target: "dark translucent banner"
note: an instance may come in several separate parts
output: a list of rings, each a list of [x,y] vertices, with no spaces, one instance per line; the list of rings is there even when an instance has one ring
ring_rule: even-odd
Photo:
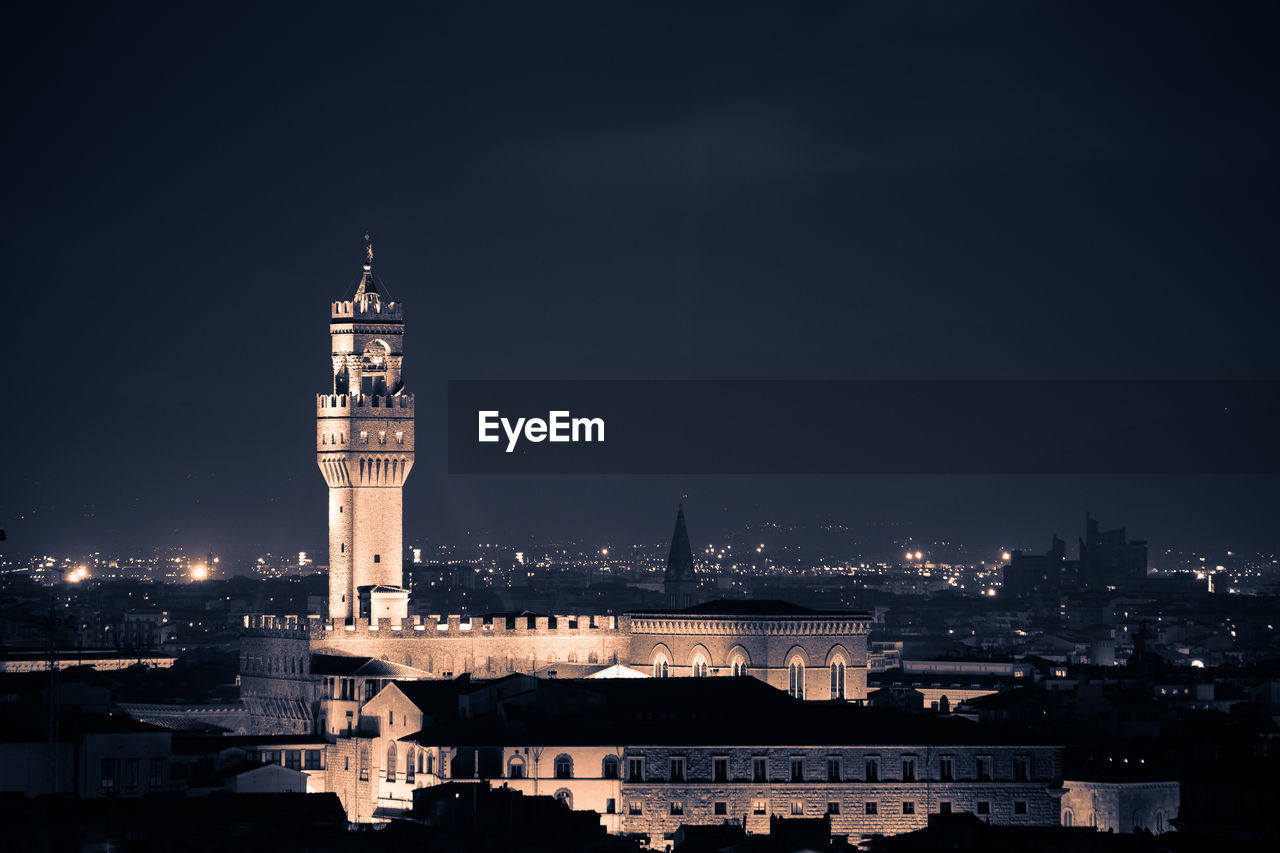
[[[894,381],[450,381],[448,393],[449,471],[460,474],[851,474],[861,473],[1054,474],[1201,474],[1280,473],[1280,382]]]

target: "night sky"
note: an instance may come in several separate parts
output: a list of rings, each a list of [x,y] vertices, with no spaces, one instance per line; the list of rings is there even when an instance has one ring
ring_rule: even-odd
[[[406,539],[661,541],[684,494],[695,541],[753,521],[900,524],[915,537],[1043,548],[1054,529],[1074,540],[1086,509],[1163,547],[1275,548],[1280,495],[1275,477],[464,478],[445,474],[444,396],[447,379],[700,378],[1280,379],[1277,311],[1278,71],[1275,9],[1268,4],[829,3],[823,4],[435,3],[414,19],[369,4],[182,8],[35,4],[5,13],[5,256],[9,273],[0,516],[10,554],[178,545],[235,554],[324,548],[325,485],[314,463],[314,395],[329,388],[327,310],[357,280],[363,231],[373,232],[379,276],[406,306],[406,378],[418,401],[418,463],[406,488]],[[992,421],[1011,416],[992,399]]]

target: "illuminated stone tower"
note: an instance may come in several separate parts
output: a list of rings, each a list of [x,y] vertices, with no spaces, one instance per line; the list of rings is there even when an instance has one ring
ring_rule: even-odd
[[[402,365],[403,313],[401,303],[386,300],[375,282],[372,247],[367,234],[362,276],[352,300],[331,304],[332,391],[317,398],[317,461],[329,487],[329,618],[336,620],[406,618],[408,593],[402,588],[402,488],[414,461],[414,399],[403,390]]]

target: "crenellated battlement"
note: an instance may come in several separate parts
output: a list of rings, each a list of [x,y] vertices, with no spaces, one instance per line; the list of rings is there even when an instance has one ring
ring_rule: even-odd
[[[368,619],[356,619],[351,623],[314,616],[280,616],[264,614],[249,614],[244,617],[243,636],[330,639],[340,637],[386,638],[405,637],[411,638],[556,636],[561,637],[597,637],[623,634],[618,616],[593,614],[489,616],[435,615],[408,617],[402,620],[379,619],[375,622]]]
[[[377,417],[412,417],[414,409],[414,396],[411,392],[390,395],[342,394],[317,395],[317,411],[319,417],[340,417],[358,414],[372,415],[368,410],[378,409]]]

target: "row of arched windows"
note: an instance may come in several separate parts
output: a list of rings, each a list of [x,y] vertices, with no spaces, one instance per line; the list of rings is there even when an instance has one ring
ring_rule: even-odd
[[[404,769],[404,781],[414,783],[418,775],[423,773],[430,774],[434,773],[434,756],[422,749],[410,747],[406,753]],[[386,781],[391,782],[397,781],[398,764],[398,752],[397,743],[393,741],[388,746],[386,756]]]
[[[553,762],[553,776],[557,779],[574,779],[574,764],[572,756],[563,753],[556,756]],[[609,755],[602,760],[601,769],[601,779],[620,779],[620,761],[617,756]],[[517,755],[512,757],[508,762],[507,771],[508,778],[515,779],[527,778],[525,757]]]

